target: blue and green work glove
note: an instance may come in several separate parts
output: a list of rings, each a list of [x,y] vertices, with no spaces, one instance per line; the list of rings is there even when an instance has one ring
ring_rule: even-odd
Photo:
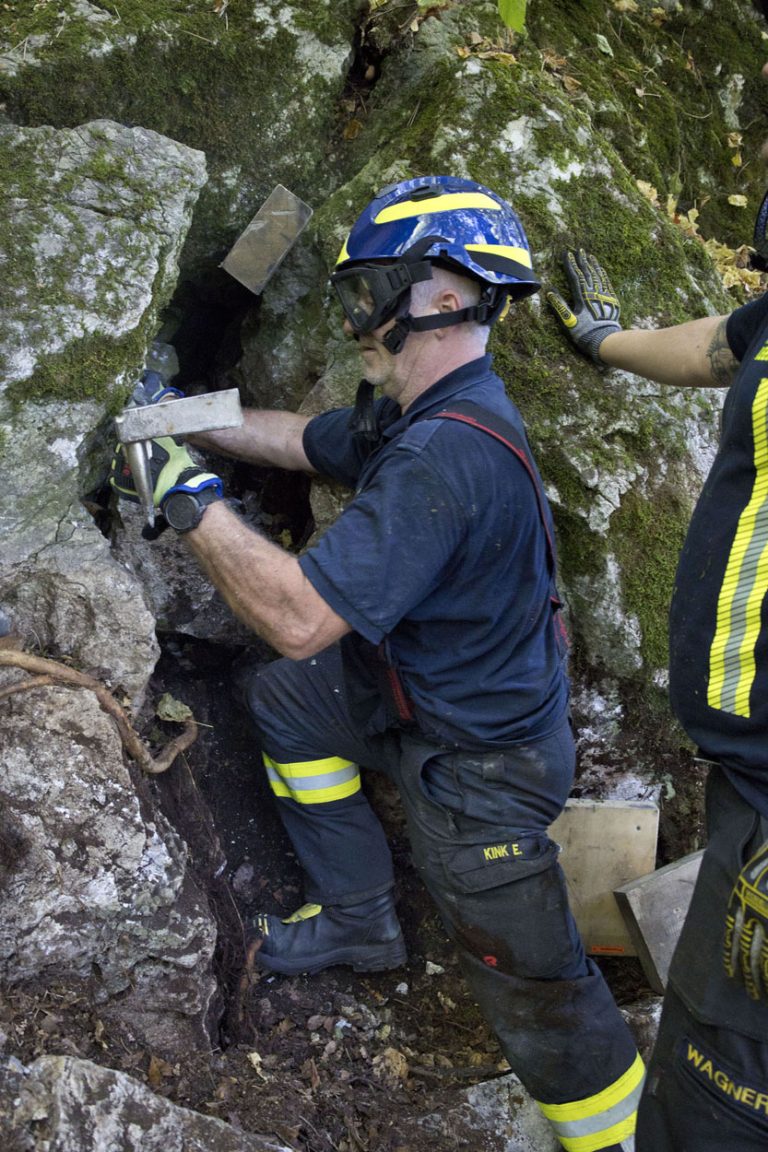
[[[182,533],[198,525],[206,506],[224,496],[222,480],[216,475],[206,471],[197,464],[183,444],[173,437],[162,437],[147,442],[154,505],[164,516],[169,525]],[[109,482],[120,498],[135,503],[141,503],[123,447],[119,444],[112,459]],[[184,394],[176,388],[166,387],[161,376],[154,372],[145,372],[132,394],[131,399],[134,404],[142,406]],[[158,533],[145,530],[150,539]]]
[[[150,457],[150,472],[153,488],[154,506],[163,512],[169,497],[178,492],[182,492],[200,496],[205,492],[209,492],[206,503],[223,498],[223,482],[217,475],[206,471],[196,464],[185,446],[172,437],[162,437],[148,442]],[[123,447],[119,446],[116,450],[112,461],[110,483],[120,497],[134,503],[140,502],[130,469],[125,458]]]
[[[594,256],[581,249],[568,249],[563,253],[562,262],[570,285],[573,301],[571,306],[554,290],[546,291],[546,298],[570,339],[580,351],[589,356],[599,365],[604,363],[599,354],[600,345],[608,335],[623,330],[619,322],[620,304],[607,273]]]
[[[727,974],[734,979],[743,981],[748,994],[753,1000],[768,999],[768,840],[743,867],[734,886],[729,903],[726,919],[724,962]]]

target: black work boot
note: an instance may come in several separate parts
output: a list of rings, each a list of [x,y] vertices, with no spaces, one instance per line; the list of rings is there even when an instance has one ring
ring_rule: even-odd
[[[262,914],[256,916],[250,942],[249,954],[257,967],[287,975],[313,974],[333,965],[351,965],[354,971],[380,971],[395,968],[405,963],[406,951],[391,891],[350,907],[305,905],[286,919]]]

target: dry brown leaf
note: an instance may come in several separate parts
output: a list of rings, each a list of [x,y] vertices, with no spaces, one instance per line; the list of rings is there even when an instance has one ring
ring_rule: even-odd
[[[738,149],[741,145],[743,141],[741,132],[733,131],[728,134],[726,139],[728,147]]]
[[[563,86],[568,93],[573,93],[582,87],[581,82],[574,77],[566,74],[561,77]]]
[[[636,185],[641,193],[645,197],[653,204],[658,206],[658,193],[656,188],[647,181],[640,180],[636,180]]]
[[[156,1090],[161,1086],[163,1079],[167,1078],[173,1075],[174,1071],[171,1065],[164,1060],[154,1055],[151,1055],[147,1075],[148,1082],[152,1088]]]
[[[354,118],[349,121],[345,127],[343,135],[345,140],[353,140],[357,138],[362,130],[363,127],[362,122],[355,118]]]
[[[373,1059],[374,1076],[388,1080],[401,1081],[407,1080],[409,1073],[408,1062],[403,1053],[393,1047],[389,1047]]]
[[[512,64],[517,62],[517,58],[513,54],[494,49],[478,52],[477,55],[482,59],[491,59],[498,60],[507,64]]]
[[[542,57],[544,65],[548,69],[556,72],[561,71],[567,68],[568,61],[566,57],[562,56],[551,50],[545,49],[542,53]]]

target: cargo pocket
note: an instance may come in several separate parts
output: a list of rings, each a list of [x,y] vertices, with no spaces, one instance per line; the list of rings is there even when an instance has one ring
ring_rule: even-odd
[[[449,848],[444,853],[444,865],[457,891],[465,893],[473,893],[524,880],[551,867],[557,860],[558,846],[545,835],[537,833],[522,835],[507,839],[484,838],[479,842]]]
[[[557,862],[558,846],[543,834],[532,834],[503,840],[489,839],[444,849],[442,859],[446,882],[451,893],[454,919],[453,933],[458,943],[488,966],[502,972],[526,978],[551,979],[561,974],[580,975],[584,960],[583,947],[569,910],[564,877]]]

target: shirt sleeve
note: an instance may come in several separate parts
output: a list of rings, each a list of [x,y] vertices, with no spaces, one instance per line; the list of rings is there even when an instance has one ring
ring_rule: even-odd
[[[349,422],[353,408],[341,408],[326,412],[312,418],[306,426],[303,435],[303,449],[312,467],[322,475],[338,481],[351,489],[355,487],[364,461],[364,456],[349,431]]]
[[[371,643],[379,643],[405,616],[413,612],[435,586],[443,580],[466,532],[466,516],[438,474],[417,454],[403,449],[393,453],[363,492],[357,495],[317,544],[300,558],[301,569],[314,588],[339,616]]]
[[[726,336],[732,352],[739,361],[743,359],[751,343],[768,319],[768,291],[761,296],[736,309],[728,318],[726,324]]]

